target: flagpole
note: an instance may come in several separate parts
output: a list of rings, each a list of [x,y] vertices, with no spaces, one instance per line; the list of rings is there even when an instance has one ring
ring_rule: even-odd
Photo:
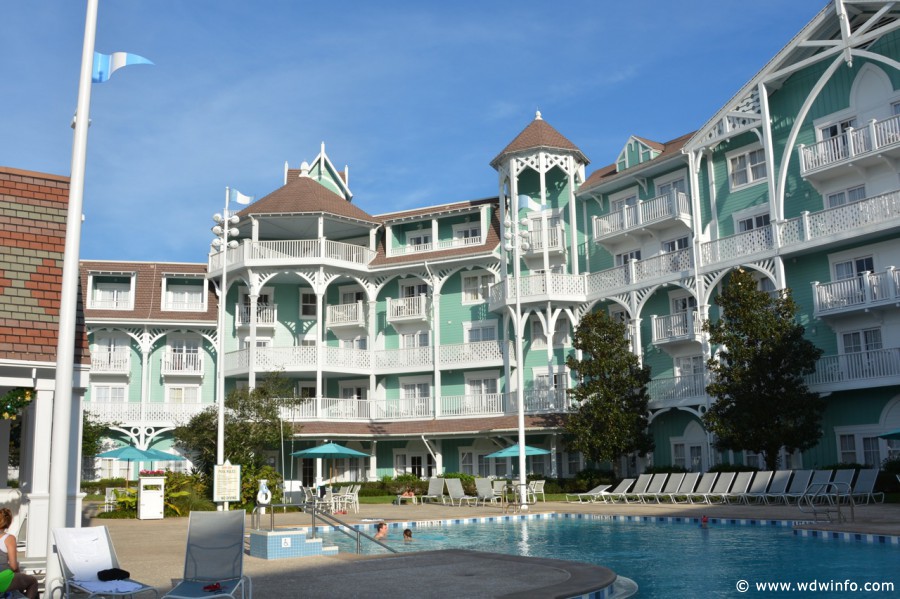
[[[74,131],[61,293],[53,410],[48,511],[48,553],[45,595],[53,596],[56,589],[60,588],[61,573],[58,560],[49,558],[54,544],[53,529],[65,527],[68,501],[69,457],[74,451],[77,455],[79,439],[71,439],[73,379],[75,353],[80,246],[86,154],[90,108],[93,60],[98,6],[98,0],[87,0],[85,28]],[[75,514],[75,524],[80,522],[80,515]]]

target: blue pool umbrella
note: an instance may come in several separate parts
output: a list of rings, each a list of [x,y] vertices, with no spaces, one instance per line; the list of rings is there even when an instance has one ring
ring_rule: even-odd
[[[292,452],[291,456],[314,459],[325,458],[339,459],[353,457],[362,457],[367,458],[372,456],[353,449],[349,448],[333,443],[326,443],[326,444],[303,450]]]
[[[124,460],[128,463],[127,467],[130,472],[130,462],[134,461],[141,462],[166,461],[181,461],[186,458],[178,455],[170,454],[154,449],[147,449],[145,450],[129,445],[97,454],[95,457],[104,458],[110,458]]]
[[[484,456],[487,458],[500,458],[517,457],[520,453],[519,444],[516,444]],[[551,452],[547,450],[526,445],[524,447],[526,456],[542,455],[546,455]]]
[[[896,429],[877,436],[880,438],[894,440],[900,440],[900,429]]]

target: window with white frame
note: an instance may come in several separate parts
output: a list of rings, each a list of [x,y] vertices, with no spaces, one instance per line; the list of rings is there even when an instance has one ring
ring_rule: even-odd
[[[844,353],[855,353],[867,351],[876,351],[883,348],[881,330],[878,328],[871,328],[862,330],[852,331],[842,333],[841,337]]]
[[[839,435],[840,449],[840,459],[841,463],[856,463],[856,440],[855,435],[849,434]]]
[[[483,321],[463,322],[464,337],[466,343],[474,343],[484,341],[493,341],[497,339],[497,320],[485,320]]]
[[[582,470],[581,461],[581,454],[573,451],[565,452],[567,476],[573,477]]]
[[[742,149],[727,155],[730,187],[734,190],[764,181],[767,176],[766,156],[762,148]]]
[[[738,234],[756,229],[760,229],[769,225],[770,223],[770,216],[768,212],[756,215],[739,218],[736,221],[736,227]]]
[[[845,134],[848,129],[856,126],[856,117],[851,117],[819,127],[817,133],[820,141],[824,141],[836,138]],[[846,146],[846,141],[844,143]]]
[[[684,176],[679,176],[678,178],[662,183],[657,183],[657,196],[669,195],[671,192],[684,193],[686,192],[686,184]]]
[[[186,371],[195,372],[200,370],[200,340],[196,338],[182,337],[174,337],[169,340],[166,369],[170,371]]]
[[[196,385],[166,385],[166,402],[172,404],[194,404],[199,403],[200,393],[200,388]]]
[[[417,348],[422,347],[428,347],[430,344],[430,333],[427,329],[415,332],[410,332],[401,334],[401,345],[403,349]]]
[[[125,403],[127,394],[127,385],[123,384],[91,384],[91,403]]]
[[[271,338],[256,336],[254,346],[258,348],[263,348],[270,347],[272,343]],[[243,349],[249,349],[251,341],[249,336],[240,338],[240,347]]]
[[[395,476],[406,474],[411,474],[419,478],[428,478],[434,476],[435,472],[435,462],[433,457],[427,452],[412,452],[408,449],[394,450],[394,464]]]
[[[342,381],[339,383],[341,398],[346,399],[360,399],[364,400],[368,398],[368,385],[366,381],[360,380],[355,381]]]
[[[621,266],[626,264],[629,262],[636,260],[641,260],[641,251],[642,250],[638,249],[633,250],[621,253],[615,255],[615,266]]]
[[[696,310],[697,306],[697,302],[695,297],[691,295],[678,295],[670,297],[670,304],[672,313],[675,314],[685,313],[691,311]]]
[[[610,203],[610,212],[619,212],[624,208],[634,206],[637,204],[637,196],[636,192],[632,192],[622,197],[615,198],[611,198]]]
[[[453,226],[453,238],[458,244],[465,245],[477,243],[480,241],[481,235],[481,227],[480,222],[472,222],[459,224]]]
[[[841,463],[856,463],[863,464],[869,467],[879,467],[885,459],[897,455],[897,449],[900,449],[900,443],[879,438],[879,434],[889,427],[888,423],[882,422],[865,425],[835,427],[838,447],[838,457]]]
[[[536,316],[532,316],[530,320],[531,326],[532,349],[547,348],[547,336],[540,319]],[[564,347],[569,344],[570,328],[568,319],[561,317],[557,319],[553,339],[553,347]]]
[[[428,287],[427,283],[421,282],[414,282],[412,283],[401,283],[400,288],[400,294],[402,298],[406,298],[417,297],[428,294]]]
[[[113,310],[129,310],[133,309],[134,294],[133,290],[135,279],[134,275],[91,275],[92,282],[90,307],[94,309]]]
[[[474,373],[467,373],[465,377],[466,385],[466,396],[472,396],[495,395],[498,391],[498,374],[490,372],[478,372]]]
[[[367,336],[357,336],[353,338],[343,339],[340,340],[340,347],[350,349],[354,349],[363,350],[367,349]]]
[[[414,246],[420,249],[426,249],[430,248],[432,241],[432,235],[430,230],[417,230],[413,231],[406,232],[406,246]]]
[[[701,374],[705,373],[705,361],[703,355],[693,355],[689,356],[678,356],[674,358],[674,367],[676,376],[687,376]]]
[[[627,324],[628,322],[628,315],[626,310],[617,305],[610,305],[609,310],[609,315],[612,320],[616,322]]]
[[[206,296],[205,289],[205,281],[201,279],[196,280],[188,279],[167,278],[163,278],[164,292],[164,309],[175,311],[203,311],[206,307],[205,300]]]
[[[470,273],[462,275],[462,281],[463,293],[462,304],[468,304],[483,303],[488,298],[488,290],[494,279],[493,275],[486,273]]]
[[[366,297],[365,292],[357,287],[353,286],[349,287],[344,287],[340,288],[340,304],[344,305],[349,304],[354,304],[358,302],[366,302]]]
[[[826,199],[827,208],[832,208],[861,201],[866,198],[866,192],[865,185],[859,185],[850,188],[827,194]]]
[[[661,249],[663,253],[671,253],[686,249],[689,247],[689,236],[685,236],[676,239],[663,241],[661,245]]]
[[[834,270],[834,276],[835,280],[840,280],[849,279],[860,276],[867,272],[874,272],[874,260],[872,255],[856,257],[852,259],[835,262],[833,266]]]
[[[532,368],[534,387],[535,389],[545,391],[554,390],[558,391],[567,389],[569,381],[569,373],[567,368],[562,371],[558,371],[551,374],[547,372],[546,368],[542,369]]]
[[[296,397],[303,398],[312,398],[316,397],[316,386],[314,382],[305,382],[301,381],[296,383],[295,389],[295,393]]]
[[[103,334],[97,334],[91,349],[91,364],[93,369],[108,371],[127,371],[130,365],[130,340],[126,336]]]
[[[300,312],[299,316],[303,319],[315,319],[317,316],[317,298],[315,293],[313,293],[311,289],[300,288],[299,293]]]

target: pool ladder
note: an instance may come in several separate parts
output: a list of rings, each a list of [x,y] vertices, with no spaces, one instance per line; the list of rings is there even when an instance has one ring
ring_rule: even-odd
[[[848,483],[835,482],[819,483],[810,485],[799,499],[797,505],[801,512],[812,515],[817,523],[823,516],[826,521],[840,523],[850,521],[855,521],[855,504]],[[842,506],[849,506],[849,521],[843,510]]]

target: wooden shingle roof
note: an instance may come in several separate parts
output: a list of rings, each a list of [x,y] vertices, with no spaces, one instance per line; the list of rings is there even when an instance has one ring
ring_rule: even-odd
[[[544,148],[564,150],[575,153],[584,164],[589,164],[588,160],[578,147],[545,121],[538,112],[535,119],[490,162],[495,169],[505,155],[513,153]]]
[[[274,214],[281,214],[326,213],[375,224],[380,224],[379,220],[325,187],[310,177],[297,177],[289,179],[285,185],[262,198],[238,212],[239,216]]]

